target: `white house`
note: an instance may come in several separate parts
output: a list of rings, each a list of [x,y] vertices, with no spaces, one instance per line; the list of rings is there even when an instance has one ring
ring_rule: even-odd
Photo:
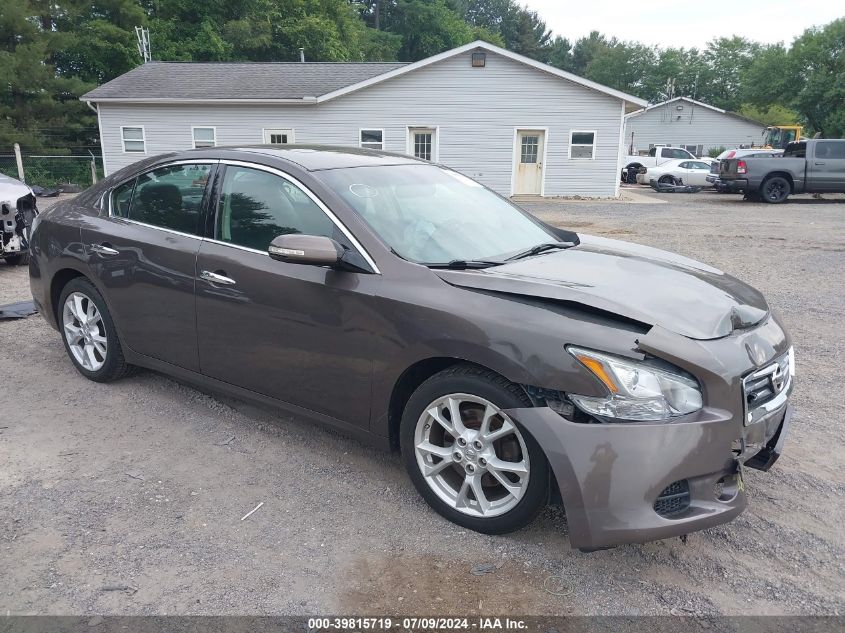
[[[647,105],[643,100],[480,41],[413,63],[200,63],[148,62],[80,97],[98,112],[104,165],[107,174],[146,156],[194,147],[270,143],[324,144],[366,147],[409,154],[443,163],[481,181],[504,195],[589,196],[617,196],[625,114]]]
[[[625,147],[632,154],[650,149],[656,145],[667,145],[685,148],[698,156],[706,155],[709,149],[723,147],[727,149],[762,144],[766,125],[742,116],[686,97],[676,98],[649,106],[626,116]]]

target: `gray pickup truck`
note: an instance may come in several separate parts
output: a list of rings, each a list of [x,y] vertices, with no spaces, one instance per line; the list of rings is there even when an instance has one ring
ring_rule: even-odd
[[[845,193],[845,139],[816,139],[790,143],[780,157],[753,157],[722,159],[719,168],[719,179],[728,191],[745,193],[746,198],[759,199],[771,203],[783,203],[792,193]]]

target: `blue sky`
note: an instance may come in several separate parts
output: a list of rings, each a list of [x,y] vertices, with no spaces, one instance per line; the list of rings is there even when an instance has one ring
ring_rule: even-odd
[[[721,0],[675,0],[668,2],[657,0],[583,0],[576,2],[569,0],[520,0],[522,4],[538,12],[555,34],[574,40],[594,30],[625,40],[636,40],[651,45],[696,47],[701,48],[713,37],[739,35],[766,43],[782,41],[788,44],[808,27],[825,24],[845,15],[845,7],[835,0]]]

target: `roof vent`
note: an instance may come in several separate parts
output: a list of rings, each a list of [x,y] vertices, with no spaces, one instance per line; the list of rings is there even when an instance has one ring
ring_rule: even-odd
[[[485,67],[486,63],[486,53],[482,51],[477,51],[472,53],[471,59],[471,63],[472,67]]]

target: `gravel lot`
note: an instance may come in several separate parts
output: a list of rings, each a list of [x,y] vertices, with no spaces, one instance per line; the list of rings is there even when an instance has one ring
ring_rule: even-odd
[[[551,201],[524,205],[542,218],[581,231],[662,247],[711,263],[761,288],[792,331],[797,352],[799,379],[794,397],[797,412],[785,455],[770,473],[748,472],[749,508],[736,522],[688,537],[587,554],[569,550],[563,513],[550,508],[528,529],[503,537],[481,536],[449,524],[425,506],[404,474],[398,458],[255,406],[213,397],[149,371],[110,386],[88,382],[72,369],[57,334],[39,317],[0,322],[0,362],[5,374],[0,425],[0,611],[15,614],[304,614],[321,613],[398,614],[845,614],[845,457],[841,377],[845,361],[845,196],[821,200],[799,197],[791,205],[769,206],[711,193],[661,196],[637,190],[645,202]],[[0,265],[0,304],[30,298],[26,269]],[[500,566],[492,573],[477,577],[469,572],[474,565],[491,562]],[[262,501],[264,505],[244,522],[240,518]]]

